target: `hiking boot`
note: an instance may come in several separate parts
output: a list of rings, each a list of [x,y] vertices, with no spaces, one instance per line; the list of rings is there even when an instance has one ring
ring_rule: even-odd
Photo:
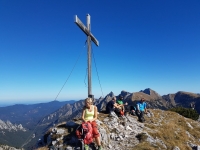
[[[141,118],[141,121],[142,123],[146,121],[145,120],[144,118]]]
[[[85,143],[84,148],[85,150],[89,150],[89,146],[86,144]]]
[[[102,147],[103,146],[98,146],[98,150],[103,150]]]

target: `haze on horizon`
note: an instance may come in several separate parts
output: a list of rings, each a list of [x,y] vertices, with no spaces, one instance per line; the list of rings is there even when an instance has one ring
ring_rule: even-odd
[[[0,68],[1,72],[0,77],[0,102],[3,103],[29,103],[33,101],[44,102],[53,101],[68,77],[79,55],[81,55],[70,77],[57,99],[58,101],[67,100],[78,100],[87,97],[87,80],[86,76],[87,64],[87,46],[85,45],[86,37],[84,33],[80,30],[74,22],[74,15],[77,15],[86,26],[86,14],[90,14],[91,18],[91,29],[92,33],[100,43],[99,48],[93,43],[92,48],[102,89],[100,87],[94,61],[92,63],[92,92],[96,98],[103,96],[113,91],[116,96],[123,90],[130,92],[137,92],[146,88],[151,88],[161,95],[183,91],[196,93],[200,93],[200,72],[199,68],[200,60],[200,1],[196,0],[192,1],[161,1],[157,0],[153,1],[133,1],[129,0],[125,1],[121,1],[117,0],[114,2],[104,0],[100,1],[33,1],[0,1],[0,41]]]

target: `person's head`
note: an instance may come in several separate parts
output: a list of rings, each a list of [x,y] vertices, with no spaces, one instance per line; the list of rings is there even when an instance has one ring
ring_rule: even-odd
[[[111,99],[115,102],[116,101],[116,97],[115,96]]]
[[[119,97],[120,100],[123,100],[123,96],[121,94]]]
[[[144,102],[146,100],[143,98],[141,98],[141,102]]]
[[[92,98],[86,98],[85,101],[85,106],[88,107],[93,104],[93,102]]]

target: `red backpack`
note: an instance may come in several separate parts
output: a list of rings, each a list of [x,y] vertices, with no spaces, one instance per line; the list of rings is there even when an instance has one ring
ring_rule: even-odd
[[[88,122],[84,122],[77,128],[76,133],[76,134],[79,139],[83,139],[84,144],[89,144],[93,142],[92,125],[91,127],[91,124]]]

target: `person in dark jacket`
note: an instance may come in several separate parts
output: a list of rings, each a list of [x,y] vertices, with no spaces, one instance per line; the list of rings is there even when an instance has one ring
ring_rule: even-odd
[[[115,109],[119,108],[119,107],[116,102],[116,97],[113,97],[112,100],[107,103],[106,108],[106,113],[110,114],[112,111],[115,111]]]

